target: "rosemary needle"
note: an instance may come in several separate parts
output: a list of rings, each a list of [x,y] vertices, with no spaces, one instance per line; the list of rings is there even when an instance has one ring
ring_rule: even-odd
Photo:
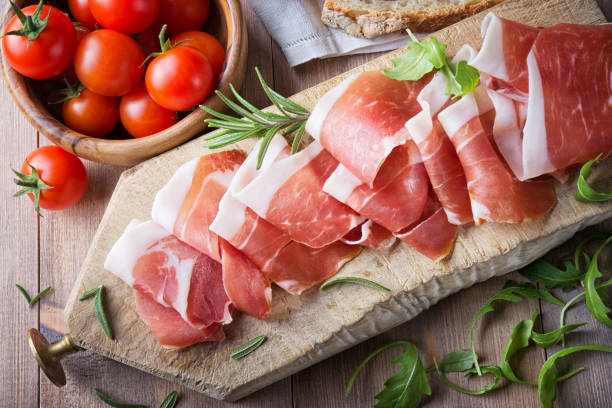
[[[240,359],[246,356],[251,353],[259,347],[266,341],[267,337],[265,335],[261,335],[254,338],[240,346],[237,347],[231,350],[230,356],[234,359]]]
[[[104,286],[101,286],[91,289],[83,293],[79,299],[82,301],[90,297],[95,295],[94,302],[94,308],[98,319],[103,329],[106,334],[110,339],[114,339],[113,333],[107,318],[103,302]]]
[[[388,292],[392,291],[391,290],[377,283],[370,280],[358,277],[339,277],[333,278],[328,280],[321,285],[320,290],[326,290],[332,285],[339,283],[353,283],[374,288]]]

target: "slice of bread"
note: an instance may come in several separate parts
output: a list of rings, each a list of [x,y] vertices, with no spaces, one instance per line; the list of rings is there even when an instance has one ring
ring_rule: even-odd
[[[435,31],[500,2],[504,0],[326,0],[323,7],[321,19],[328,26],[342,29],[348,34],[353,36],[370,38],[409,28],[413,31],[425,33]]]

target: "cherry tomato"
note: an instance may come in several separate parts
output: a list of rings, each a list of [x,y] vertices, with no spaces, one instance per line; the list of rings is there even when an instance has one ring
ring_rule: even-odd
[[[208,58],[212,68],[214,78],[218,79],[223,67],[225,60],[225,51],[223,47],[215,37],[205,32],[193,30],[181,33],[173,38],[173,44],[183,41],[181,45],[189,46],[197,49],[203,53]]]
[[[77,43],[75,29],[72,22],[68,16],[55,7],[42,5],[42,1],[38,6],[29,6],[22,9],[23,15],[32,16],[39,6],[43,8],[39,19],[33,18],[36,32],[31,32],[30,36],[34,39],[30,42],[28,35],[13,35],[7,33],[23,29],[23,24],[16,15],[11,18],[4,31],[5,35],[2,39],[4,53],[9,64],[18,72],[27,77],[37,79],[44,79],[51,78],[60,74],[68,67],[74,55]],[[49,19],[45,26],[44,21],[49,15]]]
[[[133,136],[137,138],[147,136],[163,130],[177,123],[176,112],[164,108],[158,105],[149,95],[143,82],[141,85],[126,95],[122,97],[119,110],[121,122],[127,131]]]
[[[153,100],[166,109],[177,111],[189,109],[201,102],[207,97],[213,86],[213,75],[211,65],[206,56],[194,48],[180,45],[157,57],[149,64],[145,77],[146,87]]]
[[[28,155],[21,168],[21,173],[27,176],[32,175],[32,169],[30,165],[36,169],[40,178],[44,183],[52,188],[40,190],[40,195],[39,206],[45,209],[52,210],[59,210],[67,208],[77,203],[85,193],[87,184],[87,175],[85,167],[79,158],[57,146],[53,145],[39,148]],[[30,193],[28,195],[34,202],[34,195]]]
[[[152,24],[158,15],[160,8],[160,0],[89,0],[89,4],[91,12],[95,19],[102,27],[122,32],[128,34],[134,34],[142,31]]]
[[[142,64],[144,60],[144,55],[137,42],[127,35],[113,30],[101,29],[86,35],[77,48],[74,64],[77,77],[85,87],[98,94],[110,97],[123,96],[136,87],[141,82],[144,71]]]
[[[96,28],[96,21],[93,16],[90,9],[89,4],[89,0],[69,0],[68,3],[69,9],[71,14],[75,20],[92,30]]]
[[[161,0],[160,12],[154,24],[157,27],[162,27],[165,23],[167,26],[167,35],[173,36],[185,31],[196,30],[202,27],[206,22],[209,15],[210,5],[209,0]]]
[[[119,99],[99,95],[87,89],[83,89],[78,97],[71,98],[64,102],[62,109],[62,114],[66,125],[72,129],[89,136],[98,137],[105,136],[113,130],[119,121]]]
[[[143,51],[145,56],[147,56],[155,52],[160,52],[160,46],[159,35],[160,29],[153,26],[151,26],[144,31],[140,33],[135,37],[137,41],[140,45]]]

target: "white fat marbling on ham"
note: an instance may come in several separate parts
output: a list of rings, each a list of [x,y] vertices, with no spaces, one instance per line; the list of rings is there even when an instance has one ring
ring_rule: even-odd
[[[341,164],[339,164],[329,178],[324,182],[323,190],[345,204],[354,190],[359,186],[363,184],[360,179],[353,175],[346,167]]]
[[[501,19],[492,13],[488,13],[482,21],[481,30],[481,34],[483,38],[483,42],[479,52],[469,63],[480,71],[484,72],[494,77],[504,80],[509,80],[505,62],[505,58],[503,44],[503,24]]]

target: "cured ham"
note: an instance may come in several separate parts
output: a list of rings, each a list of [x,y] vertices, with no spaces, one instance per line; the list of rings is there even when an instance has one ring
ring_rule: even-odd
[[[431,78],[430,74],[418,81],[396,81],[385,76],[379,71],[369,71],[352,75],[322,97],[310,115],[305,129],[328,151],[353,174],[371,188],[387,184],[390,180],[384,178],[383,166],[396,147],[404,145],[410,136],[403,125],[422,109],[416,100],[418,94]]]
[[[483,46],[477,57],[469,63],[490,76],[487,86],[526,105],[515,110],[523,110],[524,120],[519,120],[521,135],[512,142],[521,144],[520,161],[514,156],[517,152],[500,146],[500,150],[520,180],[530,179],[548,173],[564,176],[564,172],[557,171],[592,159],[601,153],[612,151],[612,137],[609,131],[612,125],[612,90],[610,74],[612,67],[612,24],[596,26],[561,24],[541,29],[526,26],[488,14],[483,23]]]
[[[289,156],[289,148],[285,140],[280,136],[274,138],[269,145],[267,154],[260,170],[256,170],[257,146],[237,172],[227,192],[220,202],[218,214],[210,228],[247,256],[253,263],[259,267],[266,277],[289,293],[298,294],[332,276],[347,262],[359,253],[361,247],[336,242],[322,248],[313,248],[294,241],[287,234],[259,216],[233,196],[274,162]]]
[[[242,152],[237,150],[229,150],[199,157],[190,161],[179,168],[168,182],[156,195],[152,209],[152,219],[183,241],[220,262],[221,258],[220,243],[217,235],[211,232],[208,228],[216,216],[219,203],[231,181],[235,172],[247,156]]]
[[[153,221],[141,222],[134,219],[111,249],[103,266],[137,291],[153,299],[162,306],[174,309],[187,324],[196,329],[202,329],[217,323],[227,324],[231,322],[230,301],[223,286],[221,265],[216,261],[179,240]]]
[[[395,236],[389,230],[370,220],[368,220],[342,238],[342,242],[351,245],[359,245],[378,250],[387,250],[392,247],[396,240]]]
[[[133,290],[134,295],[136,310],[139,315],[151,330],[163,347],[168,348],[183,348],[205,341],[223,341],[225,337],[221,324],[213,324],[205,328],[197,329],[187,324],[174,309],[164,306],[137,290]]]
[[[494,109],[484,87],[479,87],[473,92],[464,96],[457,102],[440,112],[438,116],[439,120],[454,146],[466,175],[474,220],[477,225],[485,221],[512,223],[518,223],[529,220],[535,220],[548,211],[556,203],[552,183],[548,180],[519,181],[492,144]]]
[[[358,225],[365,221],[364,218],[323,191],[323,184],[337,166],[337,161],[317,143],[313,142],[307,147],[296,154],[273,161],[254,178],[234,191],[234,196],[261,217],[286,233],[293,240],[315,248],[321,248],[336,242]],[[279,134],[274,138],[283,138]]]

